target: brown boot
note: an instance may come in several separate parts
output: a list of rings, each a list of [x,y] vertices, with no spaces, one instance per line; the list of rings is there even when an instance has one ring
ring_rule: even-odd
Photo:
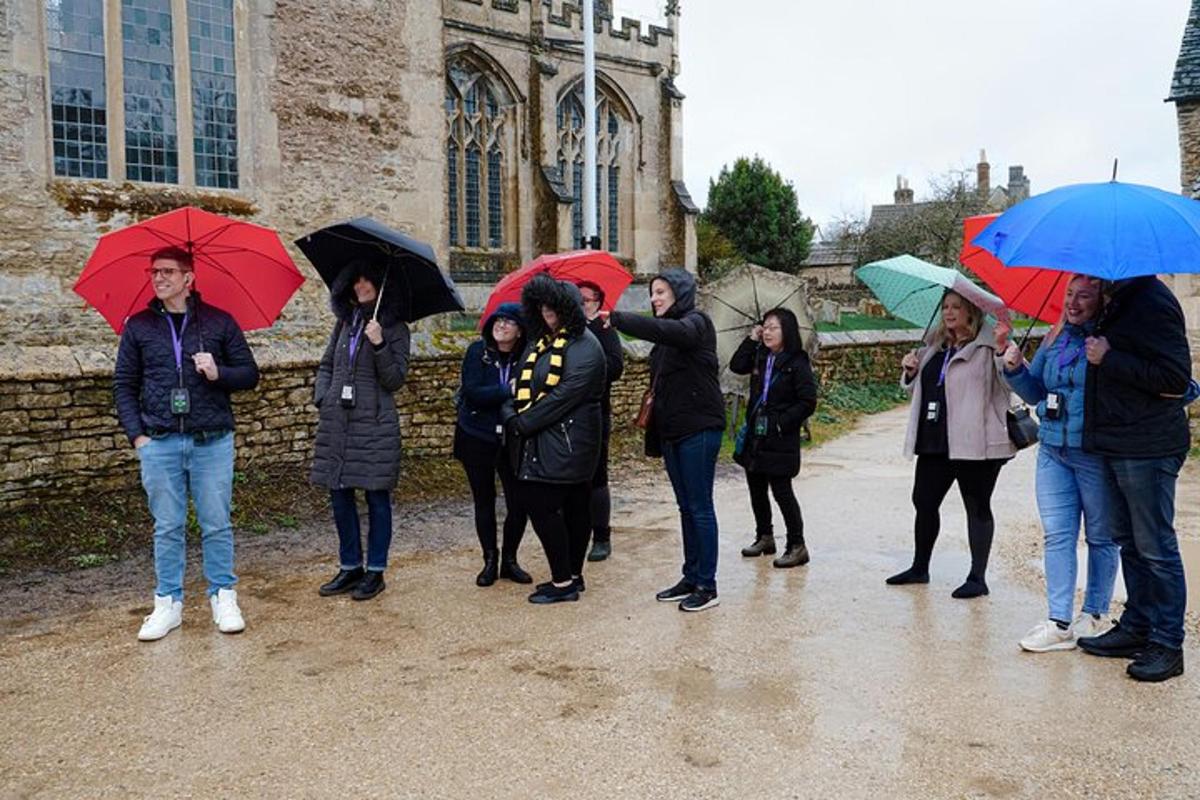
[[[802,543],[789,543],[783,555],[773,561],[773,566],[777,568],[789,568],[803,565],[808,563],[810,559],[806,546]]]
[[[743,557],[756,557],[764,555],[773,555],[777,552],[775,542],[773,536],[760,536],[755,539],[753,544],[740,550]]]

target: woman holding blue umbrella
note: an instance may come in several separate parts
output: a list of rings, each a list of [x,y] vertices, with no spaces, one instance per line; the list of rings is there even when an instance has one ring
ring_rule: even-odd
[[[1044,531],[1044,558],[1049,614],[1020,640],[1021,649],[1031,652],[1049,652],[1074,649],[1078,638],[1100,635],[1110,627],[1107,617],[1119,561],[1118,549],[1111,537],[1112,508],[1116,499],[1103,458],[1082,449],[1085,414],[1085,389],[1088,364],[1085,354],[1087,338],[1093,334],[1103,301],[1101,280],[1078,274],[1068,280],[1061,319],[1046,336],[1031,363],[1026,363],[1019,346],[1006,340],[1011,327],[1005,323],[997,327],[996,345],[1003,353],[1006,381],[1027,403],[1036,404],[1040,421],[1036,479],[1036,497]],[[1087,587],[1081,612],[1073,615],[1077,569],[1076,547],[1082,516],[1088,548]]]
[[[925,346],[904,356],[901,386],[914,395],[904,449],[905,455],[917,457],[913,493],[915,510],[914,551],[911,567],[886,579],[889,585],[929,583],[929,561],[940,530],[940,506],[951,487],[957,482],[967,514],[971,567],[966,579],[951,595],[962,600],[989,594],[985,575],[994,532],[994,520],[989,502],[1002,466],[1016,452],[1008,437],[1005,416],[1010,404],[1009,390],[1000,378],[992,328],[980,308],[955,291],[947,290],[943,295],[939,322],[926,338]]]

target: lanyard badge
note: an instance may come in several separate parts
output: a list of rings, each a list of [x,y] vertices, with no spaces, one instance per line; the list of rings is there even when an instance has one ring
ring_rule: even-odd
[[[182,323],[178,332],[176,331],[173,318],[168,314],[167,319],[171,333],[173,350],[177,371],[178,386],[172,388],[170,396],[170,407],[172,415],[181,416],[190,414],[190,398],[188,389],[184,386],[183,371],[183,337],[189,321],[189,314],[185,313]]]

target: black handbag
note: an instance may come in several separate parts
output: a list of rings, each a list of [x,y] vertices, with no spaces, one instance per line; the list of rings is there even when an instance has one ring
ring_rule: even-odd
[[[1027,448],[1034,444],[1038,441],[1039,426],[1037,421],[1032,417],[1027,407],[1022,405],[1014,408],[1009,408],[1006,414],[1006,423],[1008,435],[1013,445],[1019,450]]]

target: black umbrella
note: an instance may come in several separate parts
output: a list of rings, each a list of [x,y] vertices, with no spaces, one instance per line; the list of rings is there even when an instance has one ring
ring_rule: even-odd
[[[453,281],[437,266],[435,253],[429,245],[411,238],[368,217],[361,217],[326,227],[302,237],[295,242],[328,286],[332,286],[343,268],[351,261],[362,260],[385,268],[385,283],[380,292],[400,292],[398,305],[401,319],[409,323],[437,313],[466,310]]]

